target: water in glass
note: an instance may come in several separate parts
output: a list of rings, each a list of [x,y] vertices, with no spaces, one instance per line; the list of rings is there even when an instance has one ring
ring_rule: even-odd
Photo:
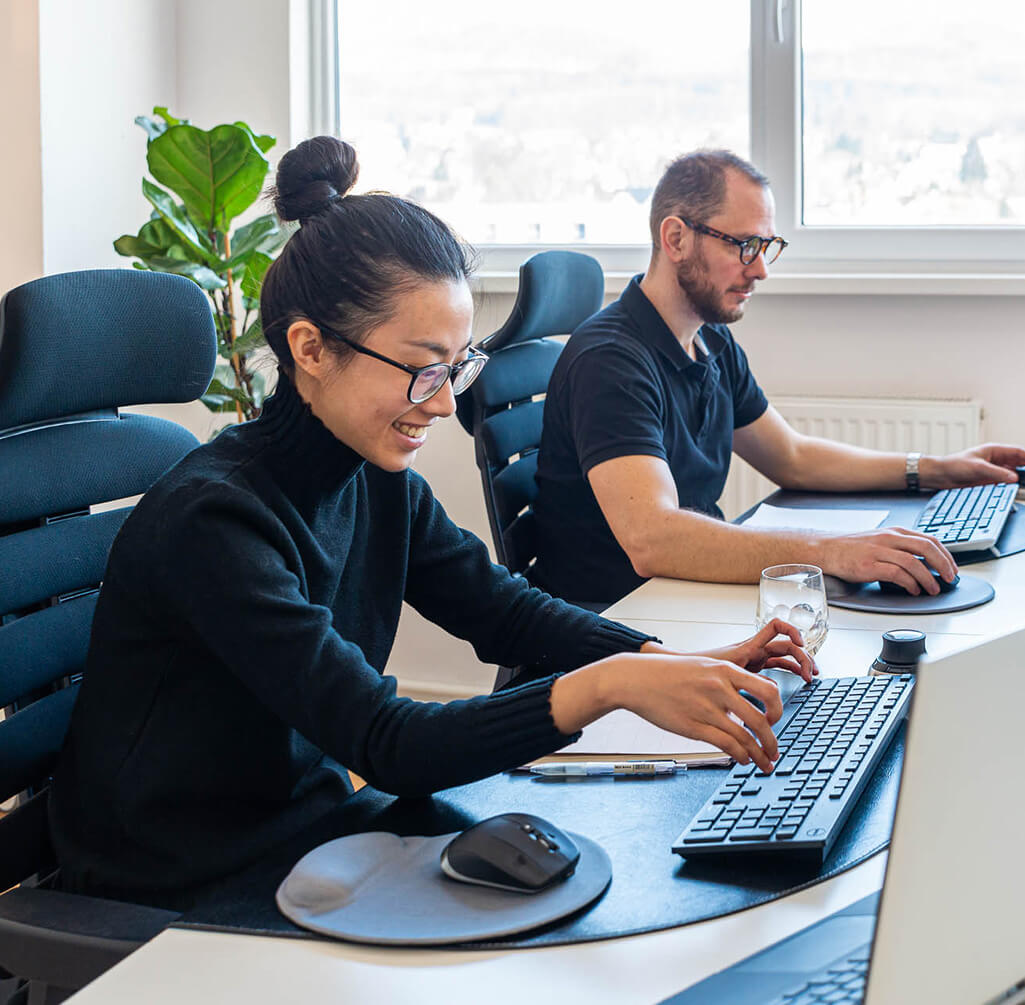
[[[775,617],[786,621],[801,631],[807,652],[813,657],[821,647],[828,633],[828,609],[821,570],[815,566],[786,565],[767,568],[761,574],[755,627],[761,628]]]

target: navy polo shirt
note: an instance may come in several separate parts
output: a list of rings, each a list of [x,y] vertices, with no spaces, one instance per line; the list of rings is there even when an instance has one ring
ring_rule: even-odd
[[[609,528],[585,475],[592,467],[618,456],[648,455],[665,459],[673,475],[681,507],[722,518],[718,505],[729,468],[734,430],[758,419],[769,402],[751,374],[745,354],[724,325],[704,325],[698,334],[707,351],[692,361],[642,290],[637,276],[618,300],[577,327],[560,357],[548,386],[536,479],[539,491],[534,506],[538,529],[538,562],[532,578],[545,590],[569,600],[612,603],[643,583]]]

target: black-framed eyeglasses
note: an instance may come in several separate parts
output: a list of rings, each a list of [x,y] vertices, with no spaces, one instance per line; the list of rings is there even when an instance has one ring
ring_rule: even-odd
[[[410,374],[411,378],[407,391],[407,398],[413,404],[423,403],[439,392],[446,382],[451,379],[454,395],[461,394],[476,379],[489,359],[488,355],[471,347],[466,359],[454,364],[436,363],[421,367],[417,367],[394,360],[333,331],[325,326],[317,324],[321,331],[346,344],[356,352],[389,364]]]
[[[684,224],[693,231],[711,236],[738,247],[741,261],[745,266],[755,261],[759,254],[763,254],[766,265],[773,263],[788,245],[787,241],[778,235],[767,238],[756,235],[743,239],[735,237],[703,224],[679,217]]]

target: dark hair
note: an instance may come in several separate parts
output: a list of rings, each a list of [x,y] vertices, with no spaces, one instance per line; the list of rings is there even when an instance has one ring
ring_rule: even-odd
[[[396,298],[422,281],[465,280],[472,273],[472,253],[439,218],[407,199],[381,192],[347,196],[358,176],[358,164],[354,147],[334,137],[322,136],[304,141],[281,158],[272,195],[277,214],[283,222],[299,220],[300,225],[265,274],[260,297],[261,319],[267,341],[285,372],[293,373],[294,363],[286,337],[287,328],[295,321],[306,318],[354,341],[362,341],[371,329],[387,321],[394,311]],[[324,340],[332,352],[347,356],[352,350],[336,339]]]
[[[768,178],[747,161],[727,150],[701,150],[678,157],[670,164],[654,190],[649,221],[653,246],[657,253],[660,246],[660,230],[663,220],[669,216],[684,216],[697,222],[704,222],[719,211],[725,198],[727,171],[733,170],[765,188],[770,187]]]

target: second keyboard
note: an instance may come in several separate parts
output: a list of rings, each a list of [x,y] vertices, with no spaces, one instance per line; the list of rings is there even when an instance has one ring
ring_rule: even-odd
[[[934,494],[918,515],[914,529],[935,536],[952,552],[971,550],[981,550],[992,547],[999,537],[1015,499],[1018,488],[1016,484],[1005,483],[973,486],[942,490]]]

